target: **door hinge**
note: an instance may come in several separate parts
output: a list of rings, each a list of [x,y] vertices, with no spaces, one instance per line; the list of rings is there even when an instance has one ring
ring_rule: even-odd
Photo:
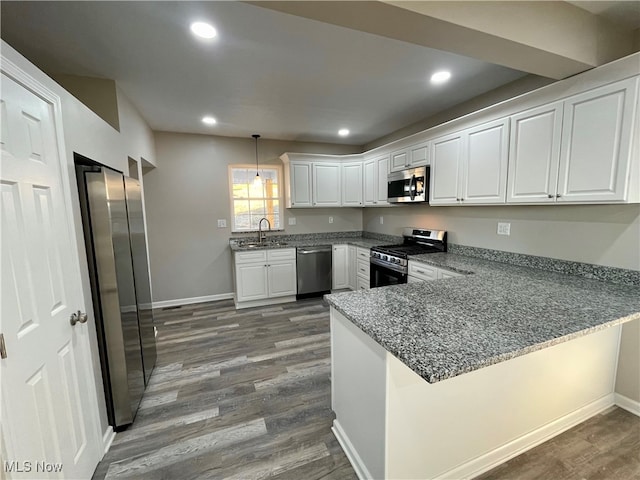
[[[0,358],[3,359],[7,358],[6,345],[5,346],[4,334],[0,333]]]

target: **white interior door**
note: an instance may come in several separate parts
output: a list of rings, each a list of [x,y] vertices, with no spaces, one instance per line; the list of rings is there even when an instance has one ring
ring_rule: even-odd
[[[1,330],[6,344],[7,358],[0,360],[0,377],[2,400],[2,436],[7,473],[10,478],[90,478],[102,455],[99,422],[89,347],[87,324],[70,324],[71,313],[84,309],[79,272],[77,250],[72,241],[72,220],[69,205],[65,200],[59,129],[56,97],[37,85],[3,58],[1,88],[1,166],[0,170],[2,263],[1,304]],[[8,76],[7,71],[14,75],[22,75],[31,87],[25,87]]]

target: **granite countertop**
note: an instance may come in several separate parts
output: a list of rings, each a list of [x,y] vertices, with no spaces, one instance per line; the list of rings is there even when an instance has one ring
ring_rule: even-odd
[[[269,237],[267,237],[267,242],[265,245],[253,247],[245,247],[239,246],[235,240],[230,240],[230,247],[233,252],[242,251],[250,251],[268,249],[295,248],[300,247],[310,247],[324,245],[333,245],[346,244],[368,249],[374,246],[391,244],[392,242],[377,239],[358,237],[346,237],[324,238],[297,240],[283,240],[284,243],[278,244],[269,244]]]
[[[462,273],[461,277],[378,288],[366,291],[340,293],[324,296],[329,303],[383,347],[431,384],[443,380],[628,321],[640,318],[640,290],[637,286],[619,285],[580,277],[449,253],[410,256],[411,260]]]

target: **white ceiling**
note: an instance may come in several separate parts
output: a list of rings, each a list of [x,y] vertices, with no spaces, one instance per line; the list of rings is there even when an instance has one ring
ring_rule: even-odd
[[[362,145],[412,123],[523,76],[522,72],[449,53],[282,13],[249,4],[234,2],[10,2],[2,0],[2,38],[45,71],[114,79],[155,130],[247,137],[256,132],[267,138]],[[212,42],[199,41],[189,34],[189,24],[195,20],[207,20],[216,26],[220,36]],[[438,69],[450,69],[454,77],[448,84],[436,87],[429,84],[428,77]],[[199,121],[206,113],[215,116],[219,124],[207,128]],[[348,128],[353,133],[345,140],[335,134],[341,128]]]

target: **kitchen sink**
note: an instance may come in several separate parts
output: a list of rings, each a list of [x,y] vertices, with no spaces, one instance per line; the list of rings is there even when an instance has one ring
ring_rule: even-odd
[[[285,246],[289,244],[287,242],[271,241],[263,241],[262,243],[258,242],[250,241],[241,241],[237,243],[237,247],[244,248],[253,248],[275,246]]]

